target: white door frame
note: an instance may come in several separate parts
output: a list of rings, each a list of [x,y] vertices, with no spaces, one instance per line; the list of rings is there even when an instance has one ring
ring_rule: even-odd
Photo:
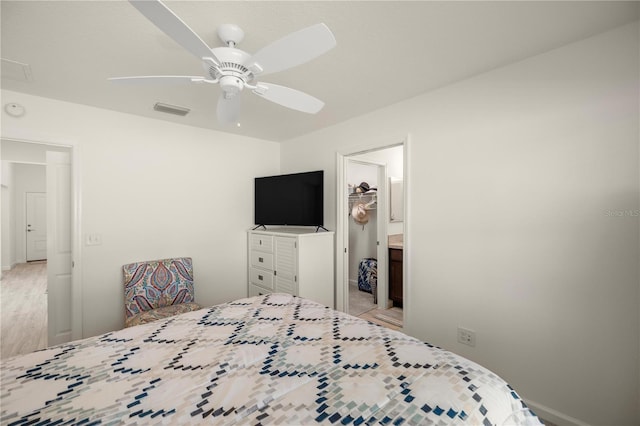
[[[76,340],[83,337],[82,296],[81,280],[82,272],[82,261],[81,251],[82,247],[81,232],[81,217],[80,213],[81,199],[80,159],[78,145],[73,145],[43,141],[30,140],[7,137],[1,137],[1,139],[7,141],[41,145],[63,147],[69,149],[71,156],[72,175],[71,180],[72,215],[71,220],[72,262],[73,266],[72,271],[72,277],[71,314],[72,320],[71,339]],[[53,230],[47,229],[48,237]]]
[[[348,262],[348,239],[347,216],[343,213],[347,211],[346,180],[346,158],[353,155],[362,154],[368,151],[375,151],[403,144],[403,181],[404,214],[403,261],[403,294],[408,295],[408,284],[411,280],[410,271],[410,258],[407,254],[411,251],[410,225],[411,221],[410,210],[410,201],[408,195],[410,191],[409,170],[409,165],[411,137],[409,133],[404,139],[397,143],[375,145],[357,149],[349,149],[336,152],[336,257],[335,261],[336,269],[336,310],[348,312],[348,280],[346,262]],[[409,316],[411,303],[403,303],[404,330],[410,329],[410,325],[406,321]],[[345,232],[347,240],[345,244]]]

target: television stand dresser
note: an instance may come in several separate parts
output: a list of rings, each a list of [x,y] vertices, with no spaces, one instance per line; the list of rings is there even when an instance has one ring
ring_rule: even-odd
[[[334,233],[322,231],[316,232],[313,228],[279,227],[268,230],[248,230],[248,296],[254,296],[271,293],[286,293],[306,298],[317,302],[334,309]]]

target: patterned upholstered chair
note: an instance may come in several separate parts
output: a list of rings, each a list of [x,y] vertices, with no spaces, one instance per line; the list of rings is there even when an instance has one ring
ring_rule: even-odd
[[[125,327],[142,324],[182,313],[202,309],[199,305],[194,302],[194,289],[192,259],[187,257],[131,263],[123,266],[125,298]]]

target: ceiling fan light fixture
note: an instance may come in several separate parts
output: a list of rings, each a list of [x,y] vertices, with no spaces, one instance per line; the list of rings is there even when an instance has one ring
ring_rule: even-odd
[[[153,108],[155,111],[167,113],[176,115],[181,116],[186,116],[191,110],[188,108],[172,105],[158,102],[154,104]]]
[[[230,95],[229,97],[234,96],[241,91],[244,87],[244,81],[240,78],[235,76],[227,75],[228,76],[223,76],[219,79],[219,83],[220,87],[225,94]]]

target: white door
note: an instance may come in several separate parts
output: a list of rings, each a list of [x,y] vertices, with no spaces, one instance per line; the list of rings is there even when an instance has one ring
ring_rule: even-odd
[[[377,297],[378,307],[381,309],[387,309],[387,303],[389,299],[388,278],[388,236],[387,226],[389,219],[389,206],[387,168],[386,164],[383,166],[378,166],[378,196],[377,221],[377,260],[377,288],[378,292]]]
[[[46,193],[26,193],[26,261],[47,260],[47,240],[46,205]]]
[[[47,240],[48,306],[48,346],[54,345],[70,341],[72,337],[72,257],[71,222],[72,214],[70,153],[47,151],[46,179],[47,183],[47,226],[49,230],[49,236]]]

